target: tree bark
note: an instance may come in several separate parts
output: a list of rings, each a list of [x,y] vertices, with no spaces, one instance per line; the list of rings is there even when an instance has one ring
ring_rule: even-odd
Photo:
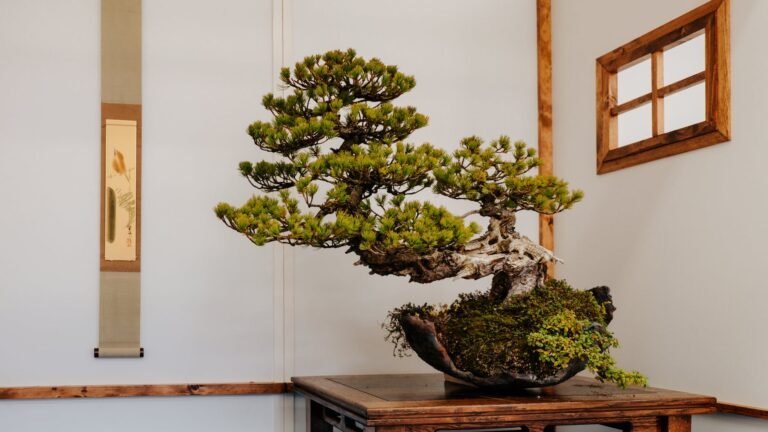
[[[357,264],[368,266],[372,274],[387,275],[392,274],[409,277],[411,282],[428,283],[448,278],[477,279],[491,275],[499,275],[494,277],[497,295],[505,297],[532,289],[544,280],[546,273],[546,263],[558,260],[553,253],[515,231],[509,222],[494,218],[490,221],[488,229],[484,235],[469,242],[458,250],[440,250],[427,255],[420,255],[406,249],[386,252],[373,249],[361,250],[354,246],[349,250],[361,257]]]

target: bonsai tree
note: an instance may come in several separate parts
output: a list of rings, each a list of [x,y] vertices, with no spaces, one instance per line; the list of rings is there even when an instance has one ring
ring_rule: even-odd
[[[546,279],[546,265],[556,259],[552,253],[515,231],[515,214],[523,209],[551,215],[569,208],[583,197],[580,191],[569,190],[567,183],[556,177],[531,174],[540,163],[533,150],[504,136],[487,143],[475,136],[464,138],[453,154],[426,143],[417,145],[405,142],[412,132],[427,125],[429,119],[413,107],[393,105],[394,100],[415,87],[415,79],[376,59],[365,60],[350,49],[306,57],[292,69],[281,70],[281,79],[289,93],[284,98],[266,93],[261,103],[272,114],[272,121],[256,121],[247,128],[257,148],[280,156],[278,161],[240,162],[239,171],[260,193],[238,208],[222,202],[214,209],[218,219],[259,246],[272,242],[321,248],[345,248],[374,274],[407,276],[411,282],[427,283],[447,278],[476,279],[493,275],[492,286],[487,293],[464,296],[451,308],[407,305],[391,313],[389,335],[400,349],[415,348],[416,340],[408,336],[408,317],[436,318],[434,332],[440,342],[456,349],[473,344],[461,323],[469,322],[449,313],[490,308],[503,315],[535,306],[530,293],[542,291],[537,298],[559,292],[563,298],[577,297],[580,308],[568,308],[556,302],[550,302],[549,312],[518,328],[523,330],[523,340],[516,336],[514,342],[538,359],[525,367],[556,369],[574,362],[594,365],[603,377],[622,383],[634,380],[606,370],[606,349],[616,344],[607,332],[587,328],[607,325],[606,307],[611,305],[606,290],[602,300],[559,283],[555,291]],[[413,196],[429,188],[438,195],[473,203],[474,209],[462,216]],[[502,359],[487,360],[473,375],[491,374],[512,364]],[[475,214],[488,220],[484,231],[466,218]],[[579,351],[556,346],[583,337]],[[509,349],[509,332],[499,331],[504,342],[492,349]],[[458,352],[449,354],[476,365],[479,359]]]

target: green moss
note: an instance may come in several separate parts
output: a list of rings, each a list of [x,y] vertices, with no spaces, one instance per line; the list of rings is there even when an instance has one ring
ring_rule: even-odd
[[[388,330],[388,339],[395,343],[397,354],[403,355],[409,348],[399,323],[400,317],[411,315],[427,318],[434,322],[440,340],[459,369],[481,376],[492,376],[503,372],[520,373],[532,373],[541,377],[551,375],[575,360],[581,360],[602,379],[614,382],[622,386],[629,384],[646,384],[643,376],[635,372],[626,372],[615,367],[615,362],[608,352],[610,348],[618,346],[616,339],[604,329],[606,325],[604,304],[599,304],[590,292],[573,289],[565,281],[551,280],[529,292],[511,297],[503,301],[494,301],[488,293],[463,294],[449,307],[419,306],[409,304],[390,312],[388,324],[384,327]]]

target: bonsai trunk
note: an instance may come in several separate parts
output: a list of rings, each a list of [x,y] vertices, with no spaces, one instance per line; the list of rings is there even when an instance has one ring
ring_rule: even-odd
[[[469,242],[459,250],[439,250],[425,256],[404,249],[393,252],[385,252],[375,249],[361,250],[355,245],[351,246],[349,251],[357,254],[361,259],[355,264],[368,266],[372,274],[408,276],[412,282],[427,283],[448,278],[478,279],[493,274],[493,295],[502,300],[511,295],[528,291],[540,284],[546,277],[546,263],[558,260],[551,252],[514,230],[514,214],[503,217],[491,217],[487,231],[481,236]]]

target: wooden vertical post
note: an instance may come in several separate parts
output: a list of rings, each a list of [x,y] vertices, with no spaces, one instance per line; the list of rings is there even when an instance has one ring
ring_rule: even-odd
[[[538,152],[543,164],[539,168],[539,173],[543,175],[553,175],[552,122],[552,60],[551,43],[552,39],[551,24],[551,0],[537,0],[537,43],[538,109]],[[539,215],[539,244],[554,252],[554,221],[552,215]],[[554,277],[554,265],[550,264],[548,270],[549,277]]]
[[[652,52],[651,58],[652,80],[652,90],[651,94],[652,100],[652,135],[657,136],[664,133],[664,98],[659,94],[659,90],[663,85],[663,50]]]

